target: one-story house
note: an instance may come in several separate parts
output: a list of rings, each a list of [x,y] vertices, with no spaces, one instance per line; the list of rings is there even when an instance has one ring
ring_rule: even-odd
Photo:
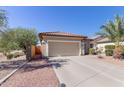
[[[115,44],[111,42],[108,38],[101,36],[98,36],[94,37],[92,42],[90,43],[92,44],[94,49],[102,49],[102,51],[100,52],[104,53],[105,51],[105,46],[107,45],[111,45]]]
[[[88,54],[89,46],[90,41],[87,36],[84,36],[70,33],[64,32],[41,32],[43,33],[39,33],[39,37],[41,42],[42,48],[42,55],[47,56],[79,56],[83,55]]]
[[[116,44],[109,39],[109,38],[101,36],[98,36],[92,39],[94,40],[90,42],[93,46],[93,48],[103,49],[102,50],[103,54],[105,51],[105,46],[108,45],[114,45]],[[124,42],[120,42],[120,43],[124,45]]]

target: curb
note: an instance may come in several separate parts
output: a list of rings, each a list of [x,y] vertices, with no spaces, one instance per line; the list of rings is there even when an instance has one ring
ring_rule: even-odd
[[[16,69],[14,70],[9,74],[2,79],[0,81],[0,86],[8,79],[18,70],[27,63],[28,62],[24,63]]]
[[[56,70],[56,68],[53,64],[52,66],[54,71],[58,79],[59,83],[58,87],[66,87],[66,84],[63,83],[59,75]]]

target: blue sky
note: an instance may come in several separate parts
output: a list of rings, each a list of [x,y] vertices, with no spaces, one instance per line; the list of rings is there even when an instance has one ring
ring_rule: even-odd
[[[9,19],[9,26],[12,27],[21,27],[32,28],[36,28],[38,32],[53,31],[71,32],[74,33],[84,35],[91,37],[97,32],[100,31],[100,26],[106,22],[108,20],[113,20],[115,15],[118,14],[122,16],[124,16],[124,7],[103,7],[98,7],[90,6],[92,7],[86,6],[88,7],[82,6],[72,6],[66,7],[68,6],[55,7],[51,6],[47,7],[42,6],[36,7],[32,6],[28,7],[20,6],[15,7],[9,6],[11,7],[0,7],[2,9],[3,9],[7,10]]]

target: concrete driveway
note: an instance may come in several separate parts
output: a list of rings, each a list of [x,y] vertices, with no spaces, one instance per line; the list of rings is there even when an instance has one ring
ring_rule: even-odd
[[[58,63],[58,65],[54,65],[54,69],[61,83],[63,83],[68,87],[100,87],[114,87],[119,86],[117,87],[124,86],[124,67],[109,63],[110,62],[105,62],[101,59],[102,60],[98,60],[96,57],[92,56],[72,56],[70,57],[51,57],[49,60],[49,61],[54,63]]]

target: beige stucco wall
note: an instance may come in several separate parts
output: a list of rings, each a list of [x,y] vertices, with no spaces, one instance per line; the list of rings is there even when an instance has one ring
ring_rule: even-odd
[[[103,50],[102,53],[106,52],[105,51],[105,46],[108,45],[116,45],[113,43],[100,43],[95,46],[99,49],[102,49]]]
[[[70,37],[65,37],[53,36],[55,37],[51,36],[45,36],[44,35],[43,40],[66,40],[70,41],[68,40],[73,41],[71,40],[77,41],[81,41],[82,38]]]
[[[89,54],[90,42],[90,40],[85,40],[85,54]]]
[[[44,41],[48,42],[46,43],[46,50],[45,53],[44,53],[46,56],[49,56],[49,54],[52,50],[49,49],[49,42],[78,42],[78,47],[75,49],[76,46],[74,45],[74,47],[73,46],[68,46],[68,47],[73,47],[72,49],[72,54],[74,50],[77,51],[78,50],[78,55],[84,55],[85,54],[85,52],[88,52],[89,49],[89,42],[86,41],[86,40],[82,41],[82,38],[76,38],[76,37],[57,37],[57,36],[56,37],[53,37],[53,36],[45,36],[43,38]],[[84,47],[81,46],[81,42],[85,42],[85,44],[86,46]],[[57,45],[60,46],[60,49],[61,47],[65,47],[62,44]],[[54,50],[54,51],[57,51],[57,50]],[[67,51],[70,51],[70,50],[67,50]],[[57,55],[56,53],[55,55]],[[66,49],[65,50],[66,50]],[[71,53],[71,52],[70,52]],[[83,54],[84,53],[84,54]]]

